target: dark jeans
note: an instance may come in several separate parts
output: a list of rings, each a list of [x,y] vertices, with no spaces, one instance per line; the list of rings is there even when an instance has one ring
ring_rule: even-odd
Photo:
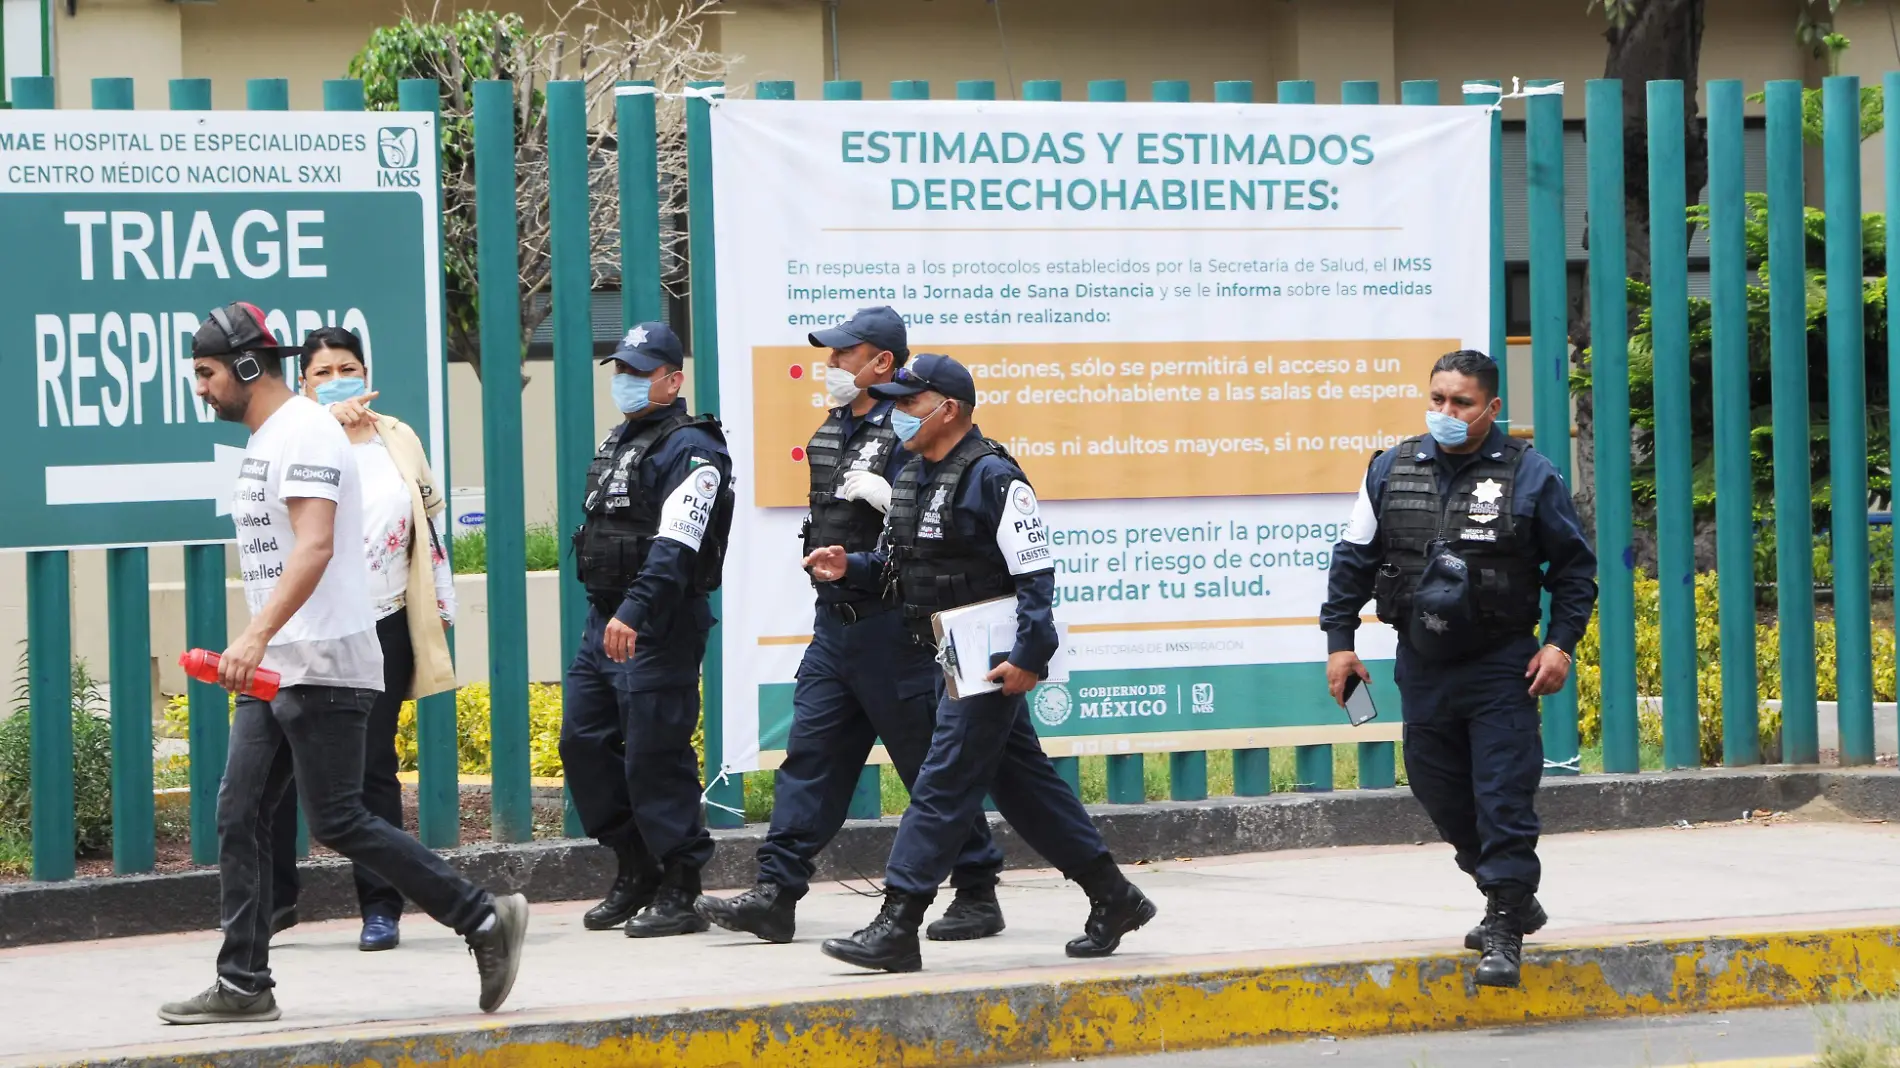
[[[1542,873],[1536,850],[1541,826],[1533,805],[1544,767],[1538,701],[1530,695],[1525,669],[1540,646],[1534,637],[1526,636],[1460,663],[1430,663],[1400,643],[1395,668],[1403,709],[1404,760],[1410,787],[1444,840],[1455,848],[1457,864],[1485,891],[1516,887],[1535,893]]]
[[[273,986],[268,965],[273,889],[266,869],[272,848],[272,819],[294,779],[315,840],[371,870],[438,921],[467,936],[493,911],[491,895],[458,876],[441,857],[364,807],[362,796],[364,742],[374,691],[304,685],[284,689],[270,702],[240,697],[230,735],[228,760],[218,797],[223,942],[217,966],[221,980],[243,992],[255,992]]]
[[[1058,775],[1041,746],[1030,719],[1026,696],[1007,697],[999,691],[956,700],[944,695],[939,673],[939,702],[930,749],[916,780],[910,804],[901,821],[888,863],[886,884],[910,894],[931,896],[949,873],[967,839],[972,821],[981,817],[985,792],[1022,840],[1071,879],[1102,863],[1109,853],[1078,797]]]
[[[566,675],[560,748],[570,792],[586,834],[610,847],[632,849],[642,869],[655,864],[697,871],[711,858],[714,844],[702,818],[699,762],[690,742],[700,717],[699,694],[695,686],[631,689],[631,664],[614,664],[601,647],[606,618],[592,609],[577,654]],[[661,642],[695,643],[703,652],[705,633],[681,628]],[[672,653],[670,646],[649,653]]]
[[[773,813],[767,837],[758,850],[761,881],[776,883],[797,900],[807,892],[816,857],[842,826],[862,768],[874,743],[881,741],[906,788],[911,790],[928,752],[935,719],[935,683],[942,673],[931,654],[912,640],[898,611],[886,611],[854,623],[845,623],[834,610],[819,605],[813,639],[797,671],[793,717],[784,760],[777,772]],[[949,880],[957,888],[994,886],[1004,858],[992,840],[986,815],[979,810],[962,844]]]
[[[371,710],[365,737],[363,803],[372,814],[400,829],[403,825],[402,790],[398,775],[399,765],[395,745],[401,708],[413,677],[414,652],[406,608],[378,621],[377,630],[385,664],[384,687]],[[288,791],[274,816],[272,857],[273,899],[277,908],[296,905],[301,887],[296,864],[297,800],[295,789]],[[356,863],[352,871],[362,917],[377,914],[399,918],[405,906],[402,895],[368,868]]]

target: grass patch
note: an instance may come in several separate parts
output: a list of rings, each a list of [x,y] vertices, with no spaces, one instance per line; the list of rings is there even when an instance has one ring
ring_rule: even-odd
[[[557,570],[560,564],[561,544],[554,527],[548,524],[534,524],[526,528],[526,563],[528,571],[544,571]],[[485,531],[479,530],[453,535],[451,539],[451,554],[454,574],[481,574],[487,571]]]
[[[1871,1007],[1870,1017],[1857,1025],[1843,1006],[1832,1006],[1820,1012],[1818,1043],[1820,1053],[1814,1063],[1817,1068],[1900,1068],[1900,1007],[1891,1002],[1883,1002]]]
[[[31,874],[32,849],[30,841],[9,835],[0,834],[0,875],[21,876]]]

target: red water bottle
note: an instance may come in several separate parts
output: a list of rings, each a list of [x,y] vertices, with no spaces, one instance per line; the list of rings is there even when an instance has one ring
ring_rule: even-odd
[[[189,677],[205,683],[219,684],[220,654],[204,649],[192,649],[181,655],[179,662],[181,667]],[[266,701],[272,700],[278,693],[281,677],[278,672],[260,667],[256,670],[251,687],[243,691],[245,695]]]

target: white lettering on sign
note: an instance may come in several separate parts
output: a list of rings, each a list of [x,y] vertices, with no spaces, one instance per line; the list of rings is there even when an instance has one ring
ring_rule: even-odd
[[[109,269],[112,280],[189,280],[202,269],[222,280],[232,278],[232,264],[244,277],[262,280],[281,275],[292,278],[328,278],[327,264],[318,261],[326,242],[321,232],[326,214],[319,210],[284,211],[282,224],[272,212],[254,208],[240,214],[231,228],[228,241],[222,240],[209,211],[193,212],[180,255],[178,245],[176,212],[159,212],[156,221],[151,213],[135,211],[68,211],[62,219],[74,229],[78,244],[79,280],[94,281]],[[109,256],[109,265],[97,262],[101,253]],[[95,232],[103,226],[108,232],[103,240]]]
[[[39,427],[114,427],[215,422],[215,412],[196,396],[190,345],[203,314],[188,310],[39,314],[34,315],[34,386]],[[266,311],[266,324],[282,343],[291,344],[320,325],[340,326],[361,338],[366,360],[373,359],[372,330],[361,308],[343,309],[273,309]]]

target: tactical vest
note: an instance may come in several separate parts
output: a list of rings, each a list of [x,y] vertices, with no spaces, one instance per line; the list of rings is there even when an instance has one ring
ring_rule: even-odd
[[[907,627],[924,645],[936,645],[930,616],[942,611],[1014,593],[1015,586],[1005,558],[992,537],[964,538],[957,530],[952,518],[962,477],[976,461],[993,453],[1016,465],[1001,444],[975,435],[965,438],[936,468],[928,482],[920,482],[923,462],[915,459],[905,467],[893,489],[885,536],[888,555],[886,582],[895,586]],[[1027,481],[1018,467],[1014,477]]]
[[[805,552],[832,545],[842,546],[849,552],[869,552],[876,547],[886,516],[864,501],[842,499],[836,494],[848,471],[867,470],[882,477],[891,454],[902,447],[884,416],[877,422],[862,419],[849,441],[844,437],[844,408],[834,409],[810,440],[805,453],[810,475],[809,514],[804,533]]]
[[[710,414],[694,417],[677,408],[641,423],[632,435],[618,442],[612,431],[601,442],[587,472],[588,491],[583,503],[586,518],[573,540],[579,578],[594,603],[605,611],[615,610],[641,572],[658,531],[662,501],[643,496],[639,475],[641,462],[671,434],[690,425],[706,429],[723,441],[721,426]],[[729,471],[726,476],[698,555],[690,595],[705,594],[719,587],[734,498]]]
[[[1464,560],[1474,581],[1480,625],[1489,633],[1502,635],[1535,629],[1541,618],[1542,573],[1528,526],[1512,513],[1515,482],[1527,445],[1507,437],[1502,448],[1483,453],[1464,467],[1447,493],[1441,493],[1435,459],[1418,460],[1420,437],[1399,442],[1385,484],[1377,521],[1386,552],[1375,582],[1378,618],[1404,632],[1409,622],[1412,596],[1425,569],[1433,542],[1444,542]],[[1486,483],[1483,501],[1477,491],[1479,483]]]

